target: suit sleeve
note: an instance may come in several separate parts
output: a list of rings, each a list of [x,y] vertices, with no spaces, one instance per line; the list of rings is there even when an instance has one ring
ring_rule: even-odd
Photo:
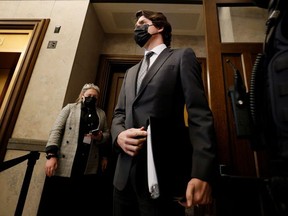
[[[201,67],[197,59],[193,50],[188,48],[184,50],[182,56],[180,66],[181,79],[185,100],[188,115],[189,137],[191,144],[192,142],[193,149],[192,176],[206,181],[210,181],[213,176],[215,169],[215,164],[216,152],[215,154],[216,143],[213,119],[212,113],[209,106],[208,101],[205,94],[201,72]]]

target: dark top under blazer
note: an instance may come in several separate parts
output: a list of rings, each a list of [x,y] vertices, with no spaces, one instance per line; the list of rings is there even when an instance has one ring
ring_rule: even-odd
[[[112,141],[115,145],[118,134],[126,129],[145,126],[149,117],[155,117],[158,121],[157,126],[158,130],[153,143],[154,158],[159,184],[160,190],[165,191],[165,187],[171,191],[171,187],[175,186],[182,190],[186,190],[187,182],[192,176],[203,180],[210,181],[212,176],[215,157],[215,136],[213,122],[213,117],[205,95],[201,74],[201,67],[196,57],[194,52],[191,48],[179,49],[174,49],[166,48],[158,57],[145,76],[138,94],[136,95],[136,85],[137,73],[141,62],[132,67],[126,72],[114,114],[111,129]],[[121,191],[125,186],[127,182],[133,158],[120,149],[114,179],[114,186]],[[185,127],[184,114],[184,104],[186,104],[188,115],[188,120],[189,128]]]

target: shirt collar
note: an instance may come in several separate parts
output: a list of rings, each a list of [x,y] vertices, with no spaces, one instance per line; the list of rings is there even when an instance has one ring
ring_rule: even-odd
[[[168,47],[164,44],[161,44],[155,47],[151,50],[145,50],[145,53],[144,53],[146,56],[147,52],[153,51],[156,55],[158,55],[166,48]]]

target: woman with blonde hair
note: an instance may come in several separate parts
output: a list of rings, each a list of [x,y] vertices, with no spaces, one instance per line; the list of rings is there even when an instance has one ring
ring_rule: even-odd
[[[42,206],[40,215],[55,215],[55,212],[60,215],[74,215],[78,213],[82,215],[88,215],[97,210],[97,206],[101,206],[101,197],[99,197],[99,193],[101,186],[99,183],[99,175],[105,171],[107,167],[107,156],[109,147],[110,131],[108,127],[105,112],[97,106],[97,102],[100,92],[100,88],[92,83],[88,83],[83,86],[75,103],[69,103],[60,112],[51,130],[45,150],[47,160],[45,166],[46,182],[42,197]]]

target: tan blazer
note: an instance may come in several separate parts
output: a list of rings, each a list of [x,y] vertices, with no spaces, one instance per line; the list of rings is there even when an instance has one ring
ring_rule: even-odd
[[[70,177],[78,143],[79,129],[80,125],[81,103],[70,103],[65,106],[61,111],[56,120],[51,130],[46,147],[53,145],[57,145],[60,150],[59,152],[58,167],[55,173],[56,176]],[[107,124],[106,116],[105,112],[101,109],[97,107],[96,111],[99,118],[99,129],[103,131],[103,138],[100,142],[94,141],[91,145],[90,151],[86,168],[85,174],[96,174],[97,172],[99,161],[99,145],[106,142],[107,146],[109,143],[107,142],[110,136],[110,131]]]

